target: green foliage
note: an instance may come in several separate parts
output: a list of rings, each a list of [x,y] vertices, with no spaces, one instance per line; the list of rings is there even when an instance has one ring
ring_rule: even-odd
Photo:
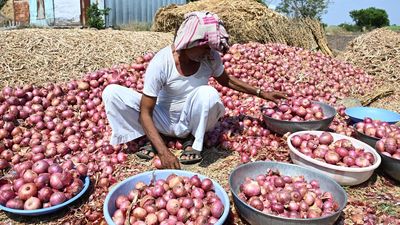
[[[5,4],[6,4],[7,0],[0,0],[0,9],[2,9]]]
[[[105,27],[105,23],[103,17],[103,16],[107,16],[109,14],[110,8],[103,9],[99,9],[98,4],[99,3],[94,3],[89,6],[87,10],[88,22],[89,27],[100,29],[102,29]]]
[[[321,16],[326,13],[327,8],[330,1],[331,0],[282,0],[277,7],[276,10],[277,11],[287,15],[288,16],[294,18],[304,18],[308,17],[316,19],[321,20]]]
[[[347,31],[352,32],[358,32],[362,30],[363,29],[359,26],[351,24],[343,23],[338,25],[340,26],[338,27],[341,27]]]
[[[371,8],[356,10],[350,11],[350,16],[353,20],[357,26],[366,28],[369,30],[375,28],[383,27],[385,26],[389,26],[390,22],[389,21],[388,16],[385,10],[372,7],[369,7]]]

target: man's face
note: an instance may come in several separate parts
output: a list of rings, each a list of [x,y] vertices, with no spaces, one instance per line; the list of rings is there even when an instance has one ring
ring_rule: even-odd
[[[210,55],[210,51],[211,51],[210,47],[207,45],[202,45],[204,46],[199,46],[188,49],[186,49],[186,53],[189,58],[194,61],[199,62],[205,58]]]

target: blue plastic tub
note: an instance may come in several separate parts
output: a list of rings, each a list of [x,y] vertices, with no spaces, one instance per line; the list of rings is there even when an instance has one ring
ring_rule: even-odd
[[[368,117],[375,120],[379,120],[390,123],[390,124],[394,124],[400,121],[400,114],[392,111],[379,108],[367,107],[354,107],[350,108],[346,108],[345,113],[349,116],[351,120],[355,123],[363,121],[365,117]]]
[[[81,197],[87,190],[90,184],[90,180],[87,176],[84,180],[84,186],[80,193],[79,193],[75,196],[67,201],[61,204],[47,208],[38,209],[34,210],[21,210],[8,208],[4,206],[0,205],[0,210],[19,215],[28,216],[35,216],[53,213],[68,206]]]
[[[135,184],[140,181],[149,184],[153,177],[153,172],[156,179],[166,179],[169,175],[174,173],[179,176],[185,176],[190,177],[196,175],[202,180],[208,177],[193,172],[181,170],[155,170],[138,174],[134,176],[130,177],[125,180],[121,182],[111,189],[107,195],[104,203],[103,212],[106,222],[110,225],[115,225],[112,219],[112,216],[116,210],[115,203],[117,196],[122,195],[128,195],[129,191],[133,189]],[[230,207],[229,197],[224,189],[216,182],[212,179],[213,183],[215,192],[221,200],[224,205],[224,211],[221,217],[215,225],[222,225],[227,218],[229,213]]]

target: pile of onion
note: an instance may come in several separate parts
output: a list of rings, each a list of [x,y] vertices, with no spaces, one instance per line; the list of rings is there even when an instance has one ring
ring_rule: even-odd
[[[379,120],[373,120],[370,118],[366,118],[361,122],[356,123],[355,127],[357,131],[366,135],[372,137],[379,139],[383,138],[384,137],[395,137],[397,134],[400,138],[400,127],[397,126],[386,122],[383,122]]]
[[[32,210],[49,207],[61,204],[79,193],[82,189],[84,184],[81,178],[85,176],[88,170],[79,165],[75,170],[72,161],[67,161],[61,165],[56,163],[49,159],[43,159],[35,162],[29,160],[16,164],[11,172],[13,176],[10,183],[3,184],[0,188],[0,204],[9,208],[23,210]]]
[[[308,182],[305,180],[303,176],[293,176],[295,177],[281,175],[278,170],[269,169],[266,174],[260,174],[254,179],[246,178],[243,184],[240,185],[239,197],[249,205],[254,208],[266,214],[270,214],[290,218],[316,218],[330,215],[338,211],[339,206],[332,193],[321,190],[319,182],[315,180]]]
[[[196,175],[191,177],[179,176],[172,174],[165,179],[160,179],[154,180],[148,185],[142,182],[136,183],[133,189],[126,195],[122,195],[118,196],[115,202],[116,210],[112,217],[114,222],[118,225],[123,225],[126,221],[136,225],[145,224],[150,225],[161,224],[159,225],[186,224],[192,225],[203,224],[215,224],[224,212],[224,206],[221,200],[215,193],[212,181],[207,178],[202,180]]]
[[[274,107],[264,109],[263,113],[267,116],[275,119],[282,120],[297,122],[302,121],[308,121],[321,120],[325,118],[322,108],[320,105],[314,103],[306,98],[297,98],[290,100],[282,101],[277,105],[271,105]]]
[[[376,149],[383,154],[390,157],[400,160],[400,136],[395,136],[397,137],[387,137],[383,138],[376,143]]]
[[[367,167],[372,165],[375,161],[374,155],[370,152],[368,152],[361,148],[357,148],[353,145],[351,141],[347,139],[340,139],[335,141],[331,133],[327,132],[322,132],[319,137],[315,135],[309,134],[294,135],[291,139],[291,144],[301,152],[307,156],[320,161],[330,164],[339,166],[359,168],[357,167]]]

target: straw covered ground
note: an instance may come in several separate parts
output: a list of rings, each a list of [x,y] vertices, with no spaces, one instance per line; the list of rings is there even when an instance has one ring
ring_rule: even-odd
[[[0,88],[10,85],[14,86],[28,83],[35,84],[43,84],[49,82],[64,82],[74,79],[81,78],[82,74],[119,64],[130,64],[137,57],[143,55],[147,52],[155,52],[172,42],[172,34],[156,32],[137,32],[110,30],[70,29],[21,29],[17,30],[10,30],[0,31]]]
[[[24,30],[0,31],[0,89],[7,85],[20,85],[29,83],[42,84],[49,82],[58,83],[80,78],[86,73],[118,64],[129,64],[137,57],[149,51],[156,51],[172,42],[172,33],[134,32],[108,30],[102,31],[90,30],[22,29]],[[378,171],[370,180],[359,186],[346,188],[349,198],[349,202],[337,224],[353,225],[370,224],[396,224],[400,220],[395,220],[400,214],[400,185]],[[106,189],[100,196],[94,195],[93,184],[91,190],[74,205],[67,209],[52,215],[32,218],[23,218],[0,212],[0,224],[67,224],[73,225],[86,224],[91,224],[83,214],[89,210],[96,209],[101,214],[104,198],[107,193]],[[212,155],[206,152],[204,161],[199,165],[182,167],[183,169],[201,173],[214,179],[222,185],[229,194],[228,179],[230,171],[240,164],[240,157],[236,152],[213,149]],[[151,163],[138,159],[134,154],[129,154],[127,163],[118,165],[113,174],[120,181],[128,177],[152,169]],[[289,161],[288,149],[279,149],[274,152],[268,150],[260,153],[259,160],[270,160]],[[370,73],[368,65],[364,65],[362,57],[369,57],[355,50],[352,52],[343,53],[348,57],[348,60]],[[377,67],[385,67],[385,61],[395,63],[391,58],[399,56],[390,52],[390,48],[385,50],[381,47],[377,49],[383,53],[388,50],[386,61],[371,59]],[[400,102],[397,97],[391,102],[386,98],[379,100],[377,104],[382,104],[386,101],[384,108],[389,108]],[[236,214],[233,206],[232,211],[228,224],[244,224]],[[374,42],[366,44],[371,37],[361,42],[372,48],[384,41],[375,36]],[[386,57],[361,46],[359,51],[368,51],[376,57]],[[92,177],[92,183],[96,183],[99,177]],[[385,35],[379,34],[380,38],[384,39]],[[389,43],[393,47],[400,44]],[[351,61],[356,57],[360,57],[359,60]],[[352,57],[351,53],[361,55]],[[397,82],[393,80],[393,86]],[[280,159],[274,158],[279,155]]]
[[[193,11],[209,11],[217,14],[223,20],[227,30],[231,37],[231,43],[246,43],[252,41],[263,43],[269,42],[287,44],[287,45],[301,47],[305,49],[318,49],[326,54],[331,55],[323,29],[319,22],[310,19],[298,20],[292,20],[270,9],[266,6],[256,1],[228,0],[202,0],[179,6],[177,5],[172,5],[159,9],[154,19],[152,30],[163,32],[174,32],[183,20],[186,13]]]
[[[345,50],[336,57],[341,60],[346,61],[355,65],[361,68],[369,74],[379,78],[381,85],[378,86],[380,90],[392,91],[391,95],[377,99],[374,103],[370,104],[375,107],[380,107],[400,112],[400,93],[399,89],[400,81],[400,33],[397,33],[386,28],[380,28],[359,36],[350,42]]]

